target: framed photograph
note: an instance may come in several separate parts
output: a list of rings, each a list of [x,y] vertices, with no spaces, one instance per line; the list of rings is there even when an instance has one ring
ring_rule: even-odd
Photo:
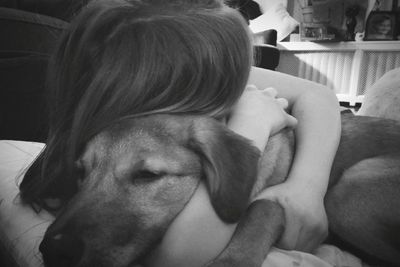
[[[396,13],[388,11],[372,11],[369,15],[366,24],[366,28],[364,40],[395,40],[397,35],[396,26]]]
[[[396,36],[397,40],[400,40],[400,1],[394,0],[395,2],[393,10],[394,11],[396,12],[397,20],[396,28],[395,30],[397,31]]]

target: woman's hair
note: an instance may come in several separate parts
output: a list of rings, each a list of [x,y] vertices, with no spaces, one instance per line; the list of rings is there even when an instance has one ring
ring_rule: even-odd
[[[48,78],[50,119],[50,128],[46,147],[28,170],[20,187],[23,201],[44,206],[43,198],[56,197],[64,201],[74,193],[76,184],[74,163],[90,139],[115,121],[125,117],[158,113],[206,114],[218,118],[225,116],[242,93],[247,81],[252,61],[252,49],[246,22],[237,11],[228,7],[221,0],[97,0],[90,3],[74,18],[60,40],[58,48],[49,64]]]

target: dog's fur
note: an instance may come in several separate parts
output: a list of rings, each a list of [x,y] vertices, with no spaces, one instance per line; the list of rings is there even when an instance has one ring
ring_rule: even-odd
[[[210,266],[260,266],[270,247],[278,238],[283,228],[284,218],[282,209],[278,204],[264,200],[256,201],[248,207],[249,198],[265,187],[284,181],[290,167],[293,154],[294,141],[292,132],[285,130],[271,138],[261,159],[257,178],[258,153],[247,141],[212,119],[194,116],[152,115],[144,117],[123,120],[106,129],[90,141],[77,164],[82,173],[81,177],[77,177],[78,191],[47,231],[40,248],[47,266],[129,266],[140,263],[143,258],[160,240],[171,222],[187,203],[201,179],[205,179],[213,206],[219,216],[228,223],[241,220],[229,245]],[[342,118],[342,139],[332,168],[329,189],[325,199],[330,231],[336,238],[367,254],[396,265],[400,264],[400,153],[400,122],[345,114]]]

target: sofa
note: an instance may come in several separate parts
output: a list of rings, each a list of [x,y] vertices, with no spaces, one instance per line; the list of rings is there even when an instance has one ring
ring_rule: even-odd
[[[58,38],[67,24],[66,22],[55,18],[20,10],[0,7],[0,35],[3,37],[0,43],[0,139],[26,140],[43,142],[46,138],[47,130],[47,115],[45,97],[45,74],[48,61],[52,51],[55,47]]]

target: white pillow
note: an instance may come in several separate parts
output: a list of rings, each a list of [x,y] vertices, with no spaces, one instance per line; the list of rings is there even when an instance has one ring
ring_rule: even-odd
[[[277,4],[282,3],[286,8],[287,6],[287,0],[254,0],[255,3],[256,1],[259,5],[262,12],[263,13],[264,13],[273,6]]]
[[[290,16],[282,2],[271,7],[262,15],[253,20],[250,21],[250,27],[251,31],[255,34],[262,32],[269,29],[275,29],[277,32],[277,41],[281,41],[291,33],[296,27],[299,23],[294,18]]]
[[[5,248],[4,253],[17,262],[16,266],[33,267],[43,267],[42,260],[38,248],[42,238],[47,228],[53,219],[50,214],[43,210],[39,214],[35,212],[27,205],[22,205],[19,196],[19,190],[18,186],[22,179],[27,167],[43,148],[45,144],[29,142],[17,141],[0,140],[0,242],[0,246]]]

